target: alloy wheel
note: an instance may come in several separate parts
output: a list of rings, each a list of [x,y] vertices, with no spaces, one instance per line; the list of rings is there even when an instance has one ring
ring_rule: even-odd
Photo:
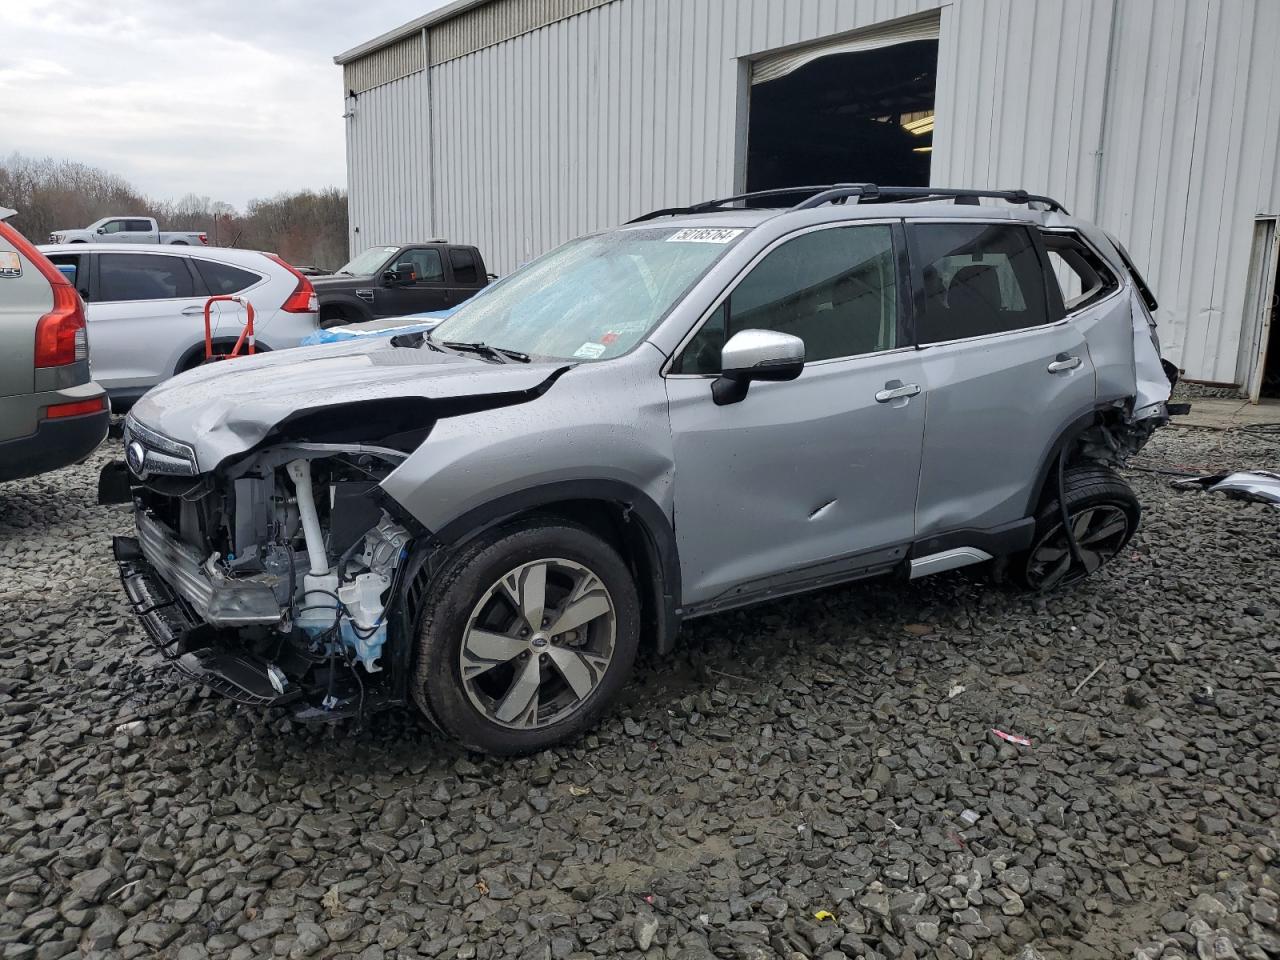
[[[1070,523],[1081,557],[1077,563],[1070,549],[1063,524],[1059,522],[1042,536],[1030,552],[1027,564],[1027,581],[1036,590],[1045,590],[1077,582],[1088,576],[1118,554],[1129,538],[1131,522],[1127,513],[1118,506],[1105,504],[1086,508],[1071,516]]]
[[[582,564],[561,557],[531,561],[509,571],[487,589],[468,617],[460,651],[461,678],[470,702],[491,722],[517,729],[536,729],[561,721],[578,709],[598,686],[613,658],[618,620],[612,598],[600,577]]]

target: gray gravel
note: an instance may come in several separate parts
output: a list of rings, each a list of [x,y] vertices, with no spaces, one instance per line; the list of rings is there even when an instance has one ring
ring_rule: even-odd
[[[909,585],[881,582],[838,589],[692,623],[673,662],[642,662],[625,704],[579,745],[511,763],[466,756],[405,712],[376,715],[363,728],[314,729],[233,706],[170,677],[125,611],[108,555],[108,536],[126,529],[125,511],[92,506],[98,459],[81,467],[0,488],[0,958],[131,957],[589,958],[1096,957],[1280,958],[1280,510],[1172,489],[1161,474],[1131,473],[1149,512],[1128,556],[1103,578],[1061,595],[1033,599],[954,574]],[[1245,435],[1166,429],[1140,458],[1141,466],[1276,467],[1280,442]],[[1029,748],[998,739],[992,728],[1031,739]]]

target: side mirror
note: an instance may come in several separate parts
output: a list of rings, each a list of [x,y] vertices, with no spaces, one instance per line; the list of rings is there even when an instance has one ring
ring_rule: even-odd
[[[107,232],[105,226],[100,226],[94,231],[98,234],[104,234]]]
[[[394,268],[385,272],[383,276],[385,281],[389,285],[410,285],[416,281],[416,275],[414,267],[411,263],[397,263]]]
[[[745,398],[751,381],[787,381],[799,378],[804,366],[804,343],[799,337],[775,331],[748,329],[733,335],[724,345],[721,352],[721,376],[712,382],[713,401],[718,405],[737,403]]]

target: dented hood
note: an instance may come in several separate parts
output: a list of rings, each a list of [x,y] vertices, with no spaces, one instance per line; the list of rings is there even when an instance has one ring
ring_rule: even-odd
[[[164,436],[193,447],[202,472],[260,443],[277,425],[300,414],[362,402],[406,398],[422,401],[469,400],[471,409],[492,397],[494,406],[533,398],[566,363],[501,364],[425,347],[396,347],[389,340],[379,339],[292,349],[223,361],[176,376],[146,393],[131,411],[131,418]],[[371,423],[370,439],[377,436],[377,423]]]

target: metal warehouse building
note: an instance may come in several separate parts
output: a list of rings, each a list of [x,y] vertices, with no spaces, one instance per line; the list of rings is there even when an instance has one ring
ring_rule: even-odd
[[[1280,332],[1266,345],[1276,281],[1280,202],[1280,2],[1273,0],[930,0],[461,0],[335,57],[344,70],[352,248],[439,236],[480,246],[495,271],[504,272],[570,238],[663,207],[772,186],[843,181],[1026,189],[1050,195],[1118,235],[1158,294],[1165,351],[1195,380],[1251,386],[1280,373]]]

